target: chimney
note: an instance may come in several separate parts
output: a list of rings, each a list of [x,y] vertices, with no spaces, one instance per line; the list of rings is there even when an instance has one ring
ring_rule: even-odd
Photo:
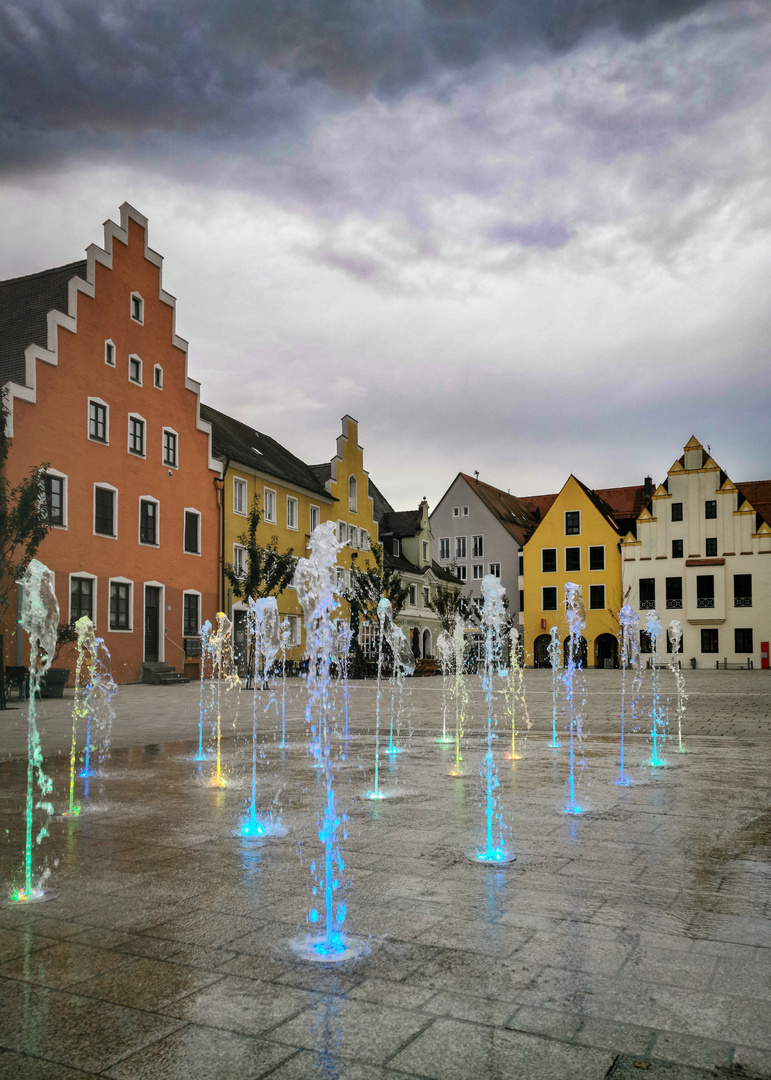
[[[653,484],[652,479],[649,475],[644,478],[644,493],[645,497],[651,497],[653,493]]]

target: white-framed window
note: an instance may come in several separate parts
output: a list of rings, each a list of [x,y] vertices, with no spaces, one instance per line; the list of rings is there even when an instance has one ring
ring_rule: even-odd
[[[184,513],[183,546],[184,553],[200,555],[201,551],[201,516],[200,512],[193,508],[185,508]]]
[[[467,565],[461,565],[456,568],[456,575],[458,579],[464,583],[467,579]]]
[[[469,507],[467,506],[463,506],[462,509],[462,516],[464,517],[468,517],[469,515]]]
[[[288,645],[292,647],[300,645],[301,641],[301,616],[291,614],[286,617],[289,625],[289,638]]]
[[[130,316],[133,321],[144,324],[144,301],[141,295],[136,292],[132,292],[130,298]]]
[[[356,476],[352,475],[349,478],[348,489],[349,512],[356,513],[358,512],[358,496],[357,481]]]
[[[359,544],[360,550],[365,551],[370,550],[370,540],[369,533],[365,530],[361,528],[359,536]]]
[[[589,585],[589,605],[590,609],[604,609],[605,605],[605,585]]]
[[[43,475],[43,497],[49,526],[66,530],[68,518],[68,490],[67,475],[49,467]]]
[[[422,560],[424,563],[429,561],[430,557],[429,548],[429,542],[423,539],[422,544]]]
[[[392,549],[394,557],[399,557],[401,553],[401,546],[399,538],[393,538],[392,543]]]
[[[162,437],[162,461],[165,466],[173,468],[178,468],[179,460],[178,449],[178,434],[172,428],[163,428]]]
[[[501,564],[497,562],[489,564],[489,574],[497,578],[501,578]]]
[[[458,559],[465,559],[467,548],[465,536],[459,536],[455,538],[455,557]]]
[[[349,591],[351,582],[350,570],[340,567],[336,567],[337,585],[337,592]]]
[[[297,498],[291,496],[287,496],[286,517],[287,528],[295,531],[298,527],[298,502]]]
[[[422,592],[423,590],[423,606],[426,608],[430,608],[430,586],[424,586]]]
[[[237,574],[241,575],[245,575],[247,567],[247,550],[245,546],[238,544],[233,544],[233,567]]]
[[[128,359],[128,377],[130,382],[142,386],[142,361],[136,354],[131,354]]]
[[[472,558],[484,558],[484,539],[483,535],[474,535],[472,538]]]
[[[409,584],[409,604],[412,608],[417,606],[417,586],[414,584]]]
[[[472,564],[472,579],[477,580],[483,579],[484,575],[484,568],[483,564],[479,563],[480,564]]]
[[[358,541],[359,531],[357,526],[348,524],[348,545],[355,549],[358,547]]]
[[[110,578],[109,583],[109,631],[114,632],[133,632],[133,582],[125,578]]]
[[[339,543],[346,544],[348,537],[348,530],[347,523],[339,519],[337,526],[337,538]]]
[[[557,548],[542,548],[541,552],[542,572],[546,573],[557,572]]]
[[[97,579],[96,575],[81,571],[69,575],[69,622],[77,621],[81,616],[86,616],[96,623],[97,602]]]
[[[153,369],[153,384],[156,389],[163,390],[163,369],[160,365],[156,364]]]
[[[109,444],[109,406],[100,398],[88,398],[88,437],[91,441],[95,441],[106,445]]]
[[[565,518],[565,535],[580,535],[580,511],[567,511],[564,516]]]
[[[264,490],[264,519],[266,523],[276,524],[276,492],[272,489],[266,487]]]
[[[110,485],[95,483],[94,488],[94,504],[93,531],[95,535],[111,538],[117,538],[118,507],[118,489]]]
[[[104,343],[104,358],[105,364],[112,367],[116,367],[116,351],[115,344],[108,338]]]
[[[313,533],[320,523],[320,509],[318,506],[311,504],[309,508],[309,530],[311,534]]]
[[[452,514],[453,518],[458,518],[460,513],[459,507],[453,507],[452,510]]]
[[[450,537],[441,537],[439,540],[439,559],[442,561],[450,559]]]
[[[129,414],[128,419],[128,449],[129,453],[142,457],[146,457],[145,442],[145,437],[146,423],[143,417],[137,414]]]
[[[547,586],[542,588],[542,611],[557,611],[557,590],[556,586]]]
[[[246,514],[247,492],[247,484],[245,480],[234,476],[233,481],[233,509],[234,513],[245,516]]]
[[[589,570],[605,570],[605,549],[604,545],[593,545],[589,547]]]
[[[157,499],[151,496],[141,496],[139,502],[139,544],[153,546],[160,546],[159,517],[160,505]]]
[[[201,627],[201,593],[193,590],[188,590],[183,593],[182,618],[182,633],[183,637],[195,637],[199,636]]]

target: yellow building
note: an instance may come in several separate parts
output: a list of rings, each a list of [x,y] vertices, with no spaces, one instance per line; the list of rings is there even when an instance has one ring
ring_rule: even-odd
[[[248,514],[256,494],[262,517],[255,536],[260,546],[267,547],[275,536],[280,553],[291,549],[296,557],[307,556],[309,535],[322,520],[336,519],[337,501],[319,480],[314,470],[269,436],[206,405],[201,405],[201,416],[211,424],[213,454],[221,463],[220,497],[221,501],[220,538],[221,565],[229,563],[236,569],[246,566],[246,549],[239,539],[248,530]],[[303,654],[304,638],[300,605],[294,588],[290,586],[277,597],[279,615],[289,621],[290,639],[289,660],[300,660]],[[242,665],[246,655],[246,604],[233,596],[223,572],[220,584],[220,606],[233,620],[235,654]]]
[[[583,652],[585,665],[597,667],[616,666],[618,662],[618,613],[622,605],[620,540],[633,525],[636,510],[638,514],[649,485],[591,491],[572,474],[523,547],[524,629],[526,663],[541,667],[549,665],[548,650],[551,627],[557,625],[564,652],[568,631],[564,602],[566,582],[580,585],[586,611]]]

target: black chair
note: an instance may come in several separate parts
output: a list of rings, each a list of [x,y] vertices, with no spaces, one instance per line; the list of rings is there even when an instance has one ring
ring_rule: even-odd
[[[29,699],[30,683],[30,677],[29,668],[22,666],[6,666],[4,670],[6,691],[8,692],[13,689],[18,690],[18,701],[26,701]]]

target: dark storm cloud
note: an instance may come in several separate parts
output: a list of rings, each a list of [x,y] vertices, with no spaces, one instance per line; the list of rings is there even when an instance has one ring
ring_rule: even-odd
[[[83,150],[143,149],[142,140],[152,132],[172,132],[218,148],[241,137],[256,141],[262,150],[301,134],[318,116],[350,108],[368,93],[389,101],[448,72],[462,72],[493,58],[512,58],[529,49],[563,52],[600,28],[611,28],[634,38],[704,5],[704,0],[460,0],[414,0],[410,3],[370,3],[363,0],[165,0],[163,4],[124,0],[22,0],[0,8],[0,163],[7,169],[49,159],[57,160]]]

